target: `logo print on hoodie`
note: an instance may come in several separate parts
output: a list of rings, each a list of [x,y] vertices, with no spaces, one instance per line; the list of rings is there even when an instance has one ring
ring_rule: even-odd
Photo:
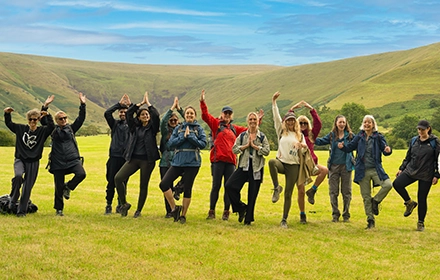
[[[29,134],[25,132],[22,139],[24,144],[31,149],[37,144],[36,137],[36,135],[29,135]]]

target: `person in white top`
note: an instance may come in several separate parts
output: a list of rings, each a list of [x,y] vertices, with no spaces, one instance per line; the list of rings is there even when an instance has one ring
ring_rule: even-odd
[[[280,227],[287,228],[287,218],[290,210],[294,186],[298,179],[300,164],[299,152],[307,151],[307,144],[301,132],[299,124],[294,113],[289,111],[282,119],[276,102],[281,93],[277,92],[272,96],[272,105],[274,124],[278,139],[278,147],[276,159],[269,160],[269,169],[274,188],[274,195],[272,199],[274,203],[278,201],[282,188],[279,184],[278,177],[278,173],[285,175],[285,182],[284,205],[283,216]],[[299,205],[301,221],[305,220],[305,189],[303,185],[302,188],[298,188],[298,205]]]

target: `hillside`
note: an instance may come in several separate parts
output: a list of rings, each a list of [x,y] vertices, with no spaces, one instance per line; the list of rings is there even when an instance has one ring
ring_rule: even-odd
[[[7,53],[0,53],[0,93],[2,97],[0,103],[3,107],[12,106],[17,110],[14,120],[30,109],[39,106],[49,94],[56,94],[56,99],[51,107],[52,111],[63,110],[71,116],[76,116],[79,102],[76,94],[79,90],[87,95],[88,107],[86,125],[94,124],[105,129],[103,113],[106,108],[118,101],[122,93],[128,93],[134,102],[140,101],[145,90],[150,91],[151,101],[162,113],[170,106],[174,96],[178,96],[182,105],[195,105],[198,109],[198,100],[201,89],[205,87],[208,106],[212,114],[218,112],[222,106],[227,104],[233,107],[237,119],[260,107],[270,111],[271,96],[276,90],[282,93],[279,104],[283,111],[293,103],[303,99],[316,106],[325,105],[332,109],[339,109],[344,103],[353,102],[363,104],[373,112],[383,113],[385,107],[389,115],[387,122],[393,123],[404,114],[413,113],[425,117],[432,116],[433,108],[424,107],[434,98],[438,98],[440,88],[440,43],[405,51],[386,53],[315,64],[290,67],[283,67],[266,65],[194,66],[159,65],[145,65],[95,62]],[[417,100],[417,106],[405,106],[414,101]]]

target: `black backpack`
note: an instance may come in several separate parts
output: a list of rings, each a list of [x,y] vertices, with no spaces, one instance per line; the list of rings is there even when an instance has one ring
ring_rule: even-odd
[[[3,214],[16,214],[14,210],[13,212],[9,207],[10,201],[11,199],[9,195],[7,194],[0,196],[0,213]],[[27,213],[34,213],[38,211],[38,209],[37,205],[33,204],[31,200],[29,200],[27,208]],[[14,208],[17,209],[19,204],[19,202],[18,200]]]

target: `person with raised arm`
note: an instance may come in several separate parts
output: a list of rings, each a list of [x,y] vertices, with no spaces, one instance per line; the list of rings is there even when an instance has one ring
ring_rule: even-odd
[[[125,183],[131,175],[140,170],[140,188],[137,209],[134,214],[134,218],[138,218],[140,215],[147,198],[149,182],[157,160],[159,160],[160,156],[156,140],[156,136],[159,131],[159,126],[160,120],[158,111],[149,101],[148,92],[145,92],[143,99],[140,103],[132,104],[127,110],[126,117],[130,133],[124,156],[126,161],[119,171],[116,174],[114,179],[121,206],[119,210],[122,217],[128,216],[128,211],[132,205],[126,201],[126,188]]]
[[[229,106],[225,106],[222,108],[220,117],[215,117],[208,112],[208,108],[205,99],[205,90],[203,89],[200,96],[200,106],[202,114],[202,118],[207,124],[211,131],[213,143],[211,147],[210,153],[212,184],[210,195],[210,207],[208,213],[207,219],[216,219],[215,210],[219,195],[220,190],[222,183],[225,184],[234,171],[236,164],[236,155],[233,153],[232,148],[238,135],[248,129],[245,127],[232,124],[233,120],[233,109]],[[223,220],[228,220],[230,212],[230,200],[225,190],[224,195],[224,209],[222,217]]]
[[[119,102],[109,108],[105,111],[104,116],[111,131],[111,141],[109,151],[109,158],[106,164],[106,178],[107,182],[106,191],[106,197],[107,204],[105,208],[105,214],[107,215],[112,213],[112,203],[115,193],[116,186],[115,185],[114,178],[116,174],[125,163],[124,153],[127,143],[129,135],[129,128],[126,119],[126,113],[127,109],[131,104],[128,94],[124,94]],[[112,114],[116,111],[118,111],[119,120],[115,119]],[[116,209],[116,213],[119,213],[120,204],[119,200]],[[124,182],[125,186],[128,182]]]
[[[80,104],[78,116],[72,124],[69,123],[66,113],[62,111],[58,111],[55,115],[56,126],[51,135],[52,143],[52,147],[50,157],[49,172],[53,174],[55,187],[54,200],[54,207],[57,216],[64,216],[63,209],[64,211],[64,199],[69,200],[71,195],[71,191],[75,190],[78,185],[86,178],[86,173],[83,167],[82,159],[80,156],[78,145],[76,140],[75,133],[80,129],[84,122],[86,117],[86,96],[80,92],[79,95]],[[72,174],[74,174],[73,178],[67,182],[65,182],[65,175]]]
[[[309,104],[303,100],[292,106],[290,110],[293,111],[298,108],[305,107],[309,109],[313,120],[312,123],[305,115],[301,115],[297,118],[302,132],[305,137],[306,142],[309,149],[312,157],[315,164],[318,169],[317,173],[311,175],[316,175],[317,177],[312,187],[305,192],[308,198],[308,202],[313,205],[315,202],[315,195],[320,185],[323,181],[328,173],[328,167],[318,164],[318,159],[314,151],[314,143],[320,132],[322,127],[322,123],[316,110]]]
[[[177,97],[175,97],[173,104],[169,110],[165,114],[162,118],[160,122],[160,127],[161,137],[160,144],[161,158],[159,164],[161,180],[163,178],[170,167],[174,154],[174,150],[169,148],[167,145],[168,141],[170,138],[175,127],[180,124],[179,120],[179,116],[173,111],[176,110],[184,118],[184,112],[180,105]],[[176,187],[173,187],[174,194],[174,198],[180,199],[180,194],[183,190],[183,186],[180,180]],[[165,218],[171,218],[171,208],[165,197],[164,197],[165,204],[165,208],[166,212]]]
[[[304,184],[298,184],[300,172],[300,153],[305,153],[307,150],[307,145],[294,112],[289,111],[281,118],[276,101],[281,94],[277,91],[272,98],[272,107],[274,124],[278,140],[277,158],[269,160],[268,165],[274,189],[278,191],[278,196],[276,200],[272,199],[273,203],[277,201],[282,190],[278,180],[278,174],[284,174],[285,178],[284,206],[282,219],[280,225],[283,228],[287,228],[287,220],[291,206],[294,187],[297,183],[298,191],[298,204],[300,212],[300,222],[304,224],[305,218],[305,195]]]
[[[52,117],[47,111],[49,104],[54,100],[54,96],[50,95],[44,103],[42,110],[32,109],[25,114],[29,124],[19,124],[12,122],[11,113],[15,110],[11,107],[4,108],[4,117],[6,126],[16,135],[15,145],[14,176],[12,180],[12,185],[10,197],[9,210],[18,217],[25,217],[27,213],[29,203],[32,189],[36,181],[38,175],[39,165],[43,150],[45,141],[54,129],[54,123]],[[43,126],[38,126],[38,122],[42,119],[45,119]],[[17,208],[17,204],[19,198],[19,204]],[[21,197],[20,195],[21,188]]]

